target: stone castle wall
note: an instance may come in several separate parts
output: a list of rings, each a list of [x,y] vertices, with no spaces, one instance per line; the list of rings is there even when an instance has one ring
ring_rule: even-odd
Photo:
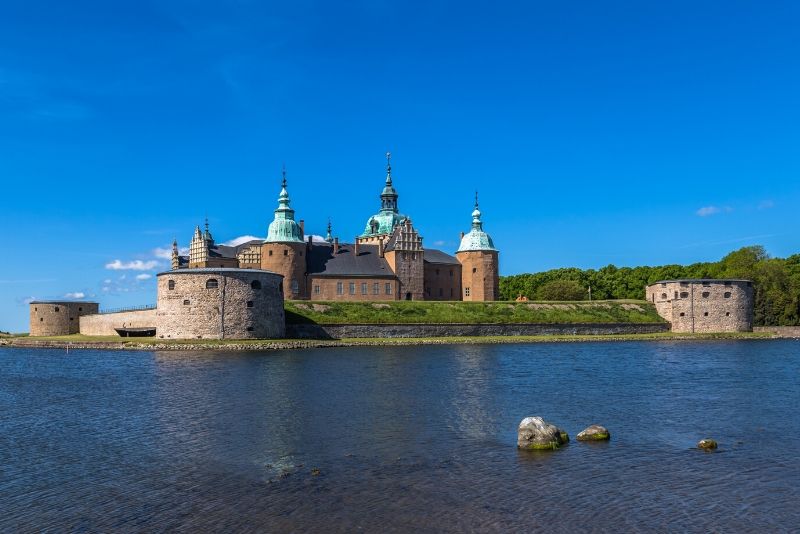
[[[283,277],[276,273],[252,269],[186,269],[166,272],[158,274],[157,321],[157,336],[163,338],[246,339],[283,337],[285,332],[285,320],[282,289]]]
[[[29,336],[59,336],[79,333],[80,316],[98,313],[99,305],[93,302],[63,301],[65,302],[46,301],[35,301],[30,304],[30,317]]]
[[[745,280],[676,280],[657,282],[646,287],[646,298],[655,305],[659,315],[671,323],[673,332],[688,333],[736,332],[753,331],[753,321],[754,293],[752,282]]]
[[[114,336],[118,335],[114,328],[128,327],[134,328],[157,327],[156,309],[140,310],[120,312],[89,315],[85,315],[80,318],[80,334],[91,336]]]

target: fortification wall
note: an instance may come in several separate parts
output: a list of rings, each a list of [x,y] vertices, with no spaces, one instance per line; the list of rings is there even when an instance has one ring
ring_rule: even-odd
[[[383,324],[379,325],[373,324],[326,325],[314,324],[290,324],[286,326],[286,338],[311,339],[378,338],[460,337],[467,336],[522,336],[545,335],[586,335],[643,334],[665,332],[669,332],[669,325],[664,323],[606,323],[588,324]]]
[[[30,303],[30,321],[29,332],[30,336],[59,336],[79,333],[79,318],[84,315],[98,313],[99,304],[93,302],[73,301],[35,301]]]
[[[281,275],[267,271],[251,269],[182,269],[158,274],[157,321],[157,336],[163,338],[200,338],[225,339],[280,338],[284,336],[285,326],[282,285],[284,280]]]
[[[80,318],[79,324],[80,326],[79,331],[81,335],[96,336],[115,336],[119,334],[113,329],[123,327],[141,328],[148,327],[157,327],[156,309],[149,310],[140,310],[123,312],[85,315]]]
[[[754,294],[752,282],[745,280],[676,280],[658,282],[647,287],[647,299],[654,304],[659,315],[671,323],[673,332],[686,333],[739,332],[753,331],[753,318]]]

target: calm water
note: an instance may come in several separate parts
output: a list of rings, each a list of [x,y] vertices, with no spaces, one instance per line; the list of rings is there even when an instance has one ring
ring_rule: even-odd
[[[22,531],[239,530],[284,531],[518,531],[539,528],[555,531],[678,530],[737,532],[756,529],[791,530],[800,523],[800,341],[652,342],[328,349],[261,353],[120,352],[0,349],[0,531]],[[541,415],[565,428],[572,436],[591,423],[605,424],[613,433],[611,443],[595,445],[574,442],[557,452],[523,453],[515,450],[516,426],[527,415]],[[707,454],[692,448],[705,435],[719,440],[721,452]]]

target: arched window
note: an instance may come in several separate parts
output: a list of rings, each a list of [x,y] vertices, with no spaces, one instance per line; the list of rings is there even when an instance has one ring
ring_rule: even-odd
[[[169,280],[168,283],[168,290],[174,290],[175,288],[175,281],[173,280]]]
[[[724,298],[731,298],[731,292],[725,292],[724,294]]]
[[[206,289],[214,289],[218,288],[218,281],[215,279],[208,279],[206,283]]]
[[[253,280],[251,284],[251,288],[256,290],[260,290],[262,287],[261,282],[257,280]]]
[[[666,293],[662,293],[661,298],[665,300],[667,299],[667,295]]]

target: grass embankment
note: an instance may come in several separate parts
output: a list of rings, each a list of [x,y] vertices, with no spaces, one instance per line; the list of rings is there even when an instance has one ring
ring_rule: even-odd
[[[485,324],[507,324],[530,323],[561,324],[590,323],[665,323],[657,313],[654,306],[646,301],[630,300],[615,300],[609,301],[577,302],[373,302],[304,302],[286,301],[286,324],[446,324],[450,323]]]

